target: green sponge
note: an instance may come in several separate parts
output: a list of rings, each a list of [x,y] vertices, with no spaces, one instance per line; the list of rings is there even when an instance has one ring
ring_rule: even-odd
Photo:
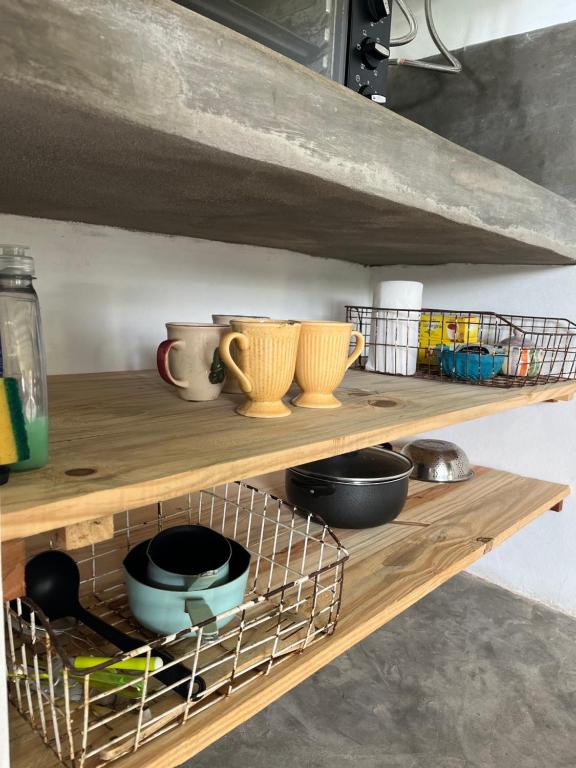
[[[25,422],[18,383],[15,378],[0,378],[0,466],[6,465],[28,459],[30,455]]]

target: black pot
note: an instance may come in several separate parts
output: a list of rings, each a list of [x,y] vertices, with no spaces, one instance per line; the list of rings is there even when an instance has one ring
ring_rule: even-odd
[[[380,447],[373,447],[291,468],[286,470],[286,496],[288,501],[313,515],[332,527],[341,528],[366,528],[381,525],[395,519],[400,513],[406,501],[409,479],[414,464],[409,458],[392,450]]]

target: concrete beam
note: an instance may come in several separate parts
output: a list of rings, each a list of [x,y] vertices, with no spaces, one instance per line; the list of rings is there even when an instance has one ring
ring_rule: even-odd
[[[166,0],[0,0],[0,212],[111,225],[125,228],[276,247],[372,265],[394,263],[430,264],[461,262],[524,264],[567,264],[576,261],[576,206],[493,162],[480,157],[225,28]]]

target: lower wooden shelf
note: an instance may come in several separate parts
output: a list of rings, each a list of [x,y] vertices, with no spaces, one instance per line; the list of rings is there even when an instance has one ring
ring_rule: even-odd
[[[141,768],[146,765],[167,768],[179,765],[248,719],[375,630],[395,617],[454,575],[463,570],[544,512],[558,505],[571,492],[568,486],[523,477],[492,469],[477,467],[475,477],[469,482],[451,485],[436,485],[411,481],[408,501],[400,517],[394,522],[376,529],[336,531],[351,555],[346,567],[341,621],[333,637],[288,660],[219,704],[115,763],[118,768]],[[11,710],[11,768],[55,768],[59,763],[16,711]],[[279,495],[283,495],[283,472],[250,481]]]

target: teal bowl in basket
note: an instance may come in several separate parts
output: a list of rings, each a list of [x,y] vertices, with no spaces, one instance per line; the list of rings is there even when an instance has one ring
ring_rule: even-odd
[[[233,540],[229,539],[232,551],[229,566],[228,580],[223,584],[203,589],[177,590],[173,588],[163,588],[150,584],[147,574],[148,562],[147,551],[149,540],[143,541],[130,550],[123,562],[123,570],[131,612],[141,625],[155,634],[164,635],[174,634],[203,622],[242,604],[246,590],[251,556],[245,548]],[[204,628],[204,635],[213,636],[233,619],[232,615],[207,624]]]
[[[499,352],[492,351],[487,354],[482,354],[478,352],[463,351],[458,349],[454,350],[444,346],[440,346],[436,348],[438,364],[442,367],[443,375],[461,380],[472,381],[482,381],[490,379],[501,373],[506,356]]]

